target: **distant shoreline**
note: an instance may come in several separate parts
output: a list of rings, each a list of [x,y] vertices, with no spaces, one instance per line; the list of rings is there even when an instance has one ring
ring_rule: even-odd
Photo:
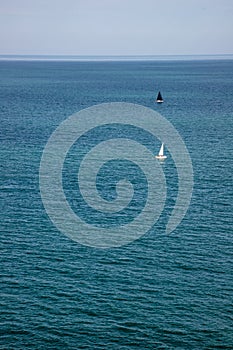
[[[88,62],[92,61],[94,62],[117,61],[117,62],[121,61],[125,62],[126,61],[176,61],[211,60],[233,60],[233,54],[220,54],[218,55],[134,55],[123,56],[119,55],[114,56],[102,55],[79,55],[81,56],[75,55],[0,55],[0,61],[57,61]]]

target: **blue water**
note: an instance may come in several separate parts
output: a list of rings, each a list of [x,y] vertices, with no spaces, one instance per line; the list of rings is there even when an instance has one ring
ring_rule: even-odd
[[[233,143],[232,139],[233,121],[233,60],[193,61],[81,62],[48,62],[0,61],[0,115],[1,203],[0,211],[1,233],[1,334],[0,349],[227,349],[233,349],[232,323],[233,279],[232,273],[233,213]],[[185,218],[171,235],[164,234],[164,228],[177,193],[177,176],[171,158],[162,166],[169,185],[166,207],[157,225],[141,238],[123,247],[102,250],[84,246],[69,239],[54,226],[47,215],[42,203],[39,186],[39,166],[43,150],[49,137],[58,125],[70,115],[82,109],[99,103],[112,101],[138,103],[158,111],[172,123],[181,135],[189,151],[192,160],[194,173],[194,188],[191,203]],[[161,105],[155,105],[154,100],[158,90],[162,91],[165,102]],[[105,195],[107,200],[113,194],[110,188]],[[72,189],[66,188],[67,194],[72,197]],[[160,144],[155,144],[155,153]]]

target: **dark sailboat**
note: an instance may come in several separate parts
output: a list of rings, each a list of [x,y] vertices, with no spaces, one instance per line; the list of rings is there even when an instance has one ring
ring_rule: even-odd
[[[163,101],[162,95],[161,94],[159,90],[158,95],[156,101],[158,103],[162,103]]]

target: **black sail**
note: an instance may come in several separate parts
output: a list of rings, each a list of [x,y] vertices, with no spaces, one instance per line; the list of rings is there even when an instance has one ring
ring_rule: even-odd
[[[159,90],[159,92],[157,98],[157,102],[158,100],[162,101],[163,99],[161,94]]]

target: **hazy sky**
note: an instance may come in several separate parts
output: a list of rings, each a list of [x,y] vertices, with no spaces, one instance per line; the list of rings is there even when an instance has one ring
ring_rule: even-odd
[[[193,54],[233,54],[233,0],[0,0],[0,54],[29,54],[86,55],[138,55]]]

